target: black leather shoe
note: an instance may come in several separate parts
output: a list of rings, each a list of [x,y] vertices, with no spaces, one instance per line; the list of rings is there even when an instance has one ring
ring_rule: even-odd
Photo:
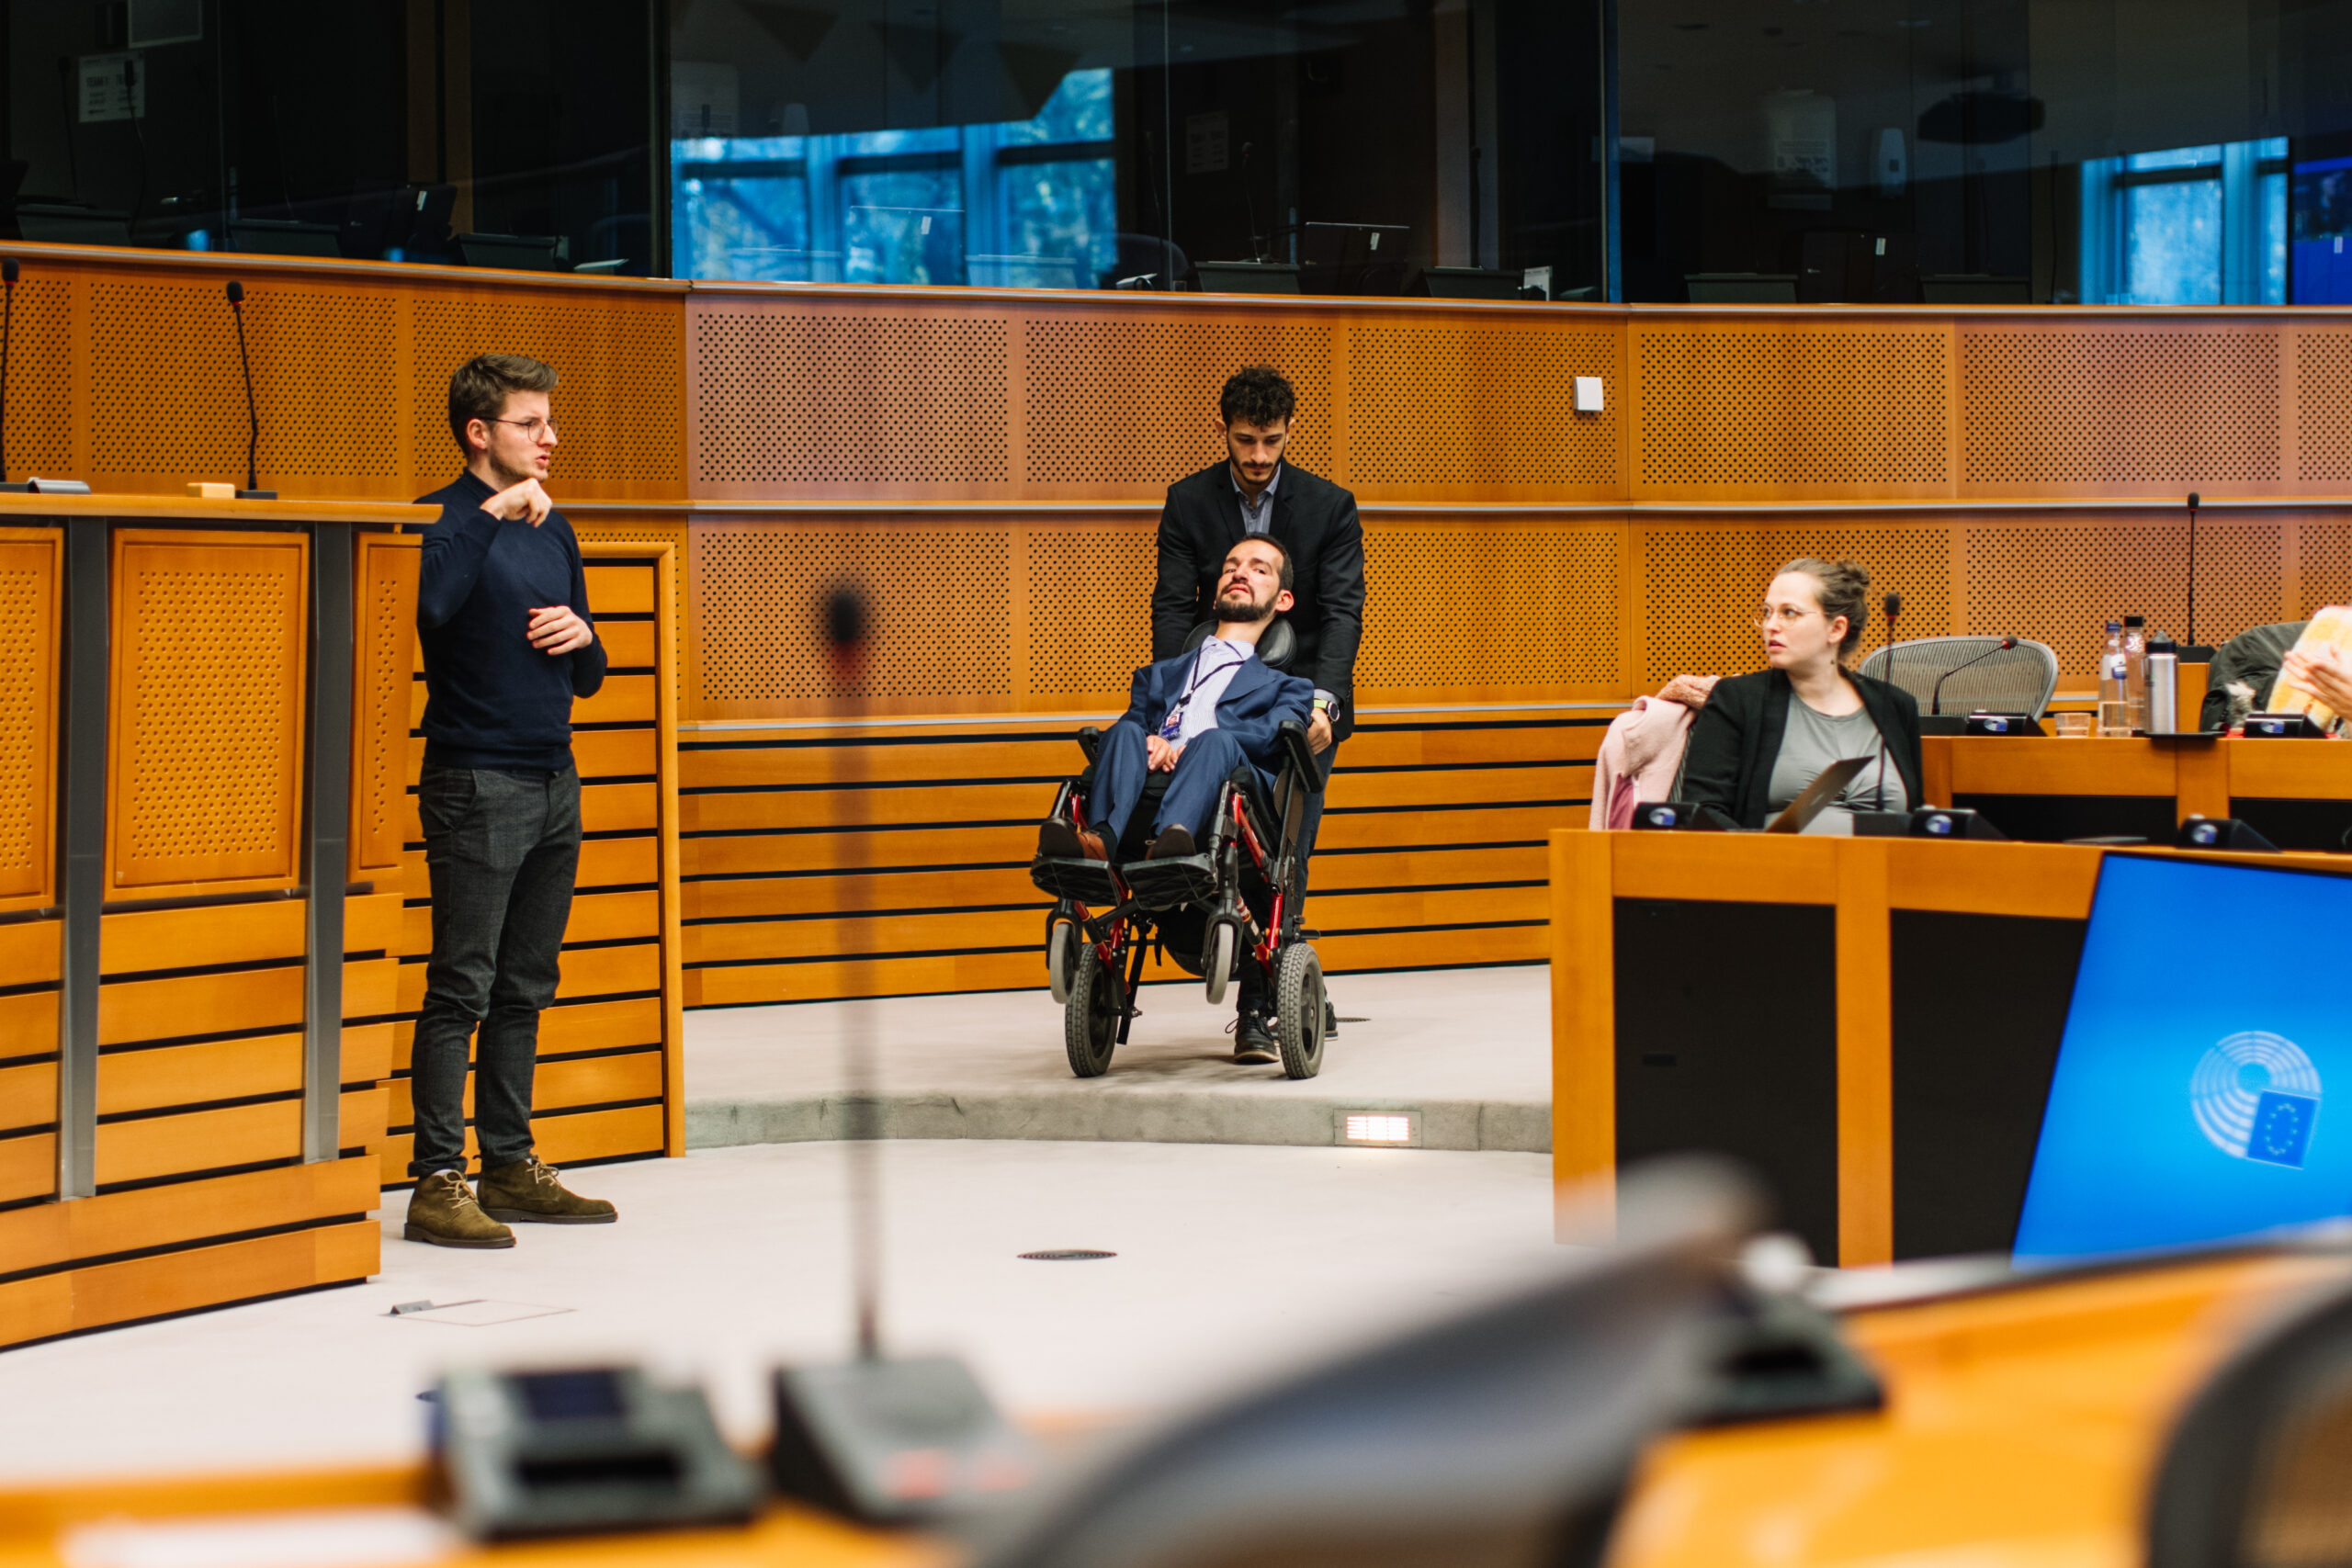
[[[1193,835],[1182,824],[1172,824],[1164,829],[1153,842],[1146,857],[1151,861],[1192,857],[1197,853]]]
[[[1041,858],[1107,861],[1104,844],[1100,834],[1059,818],[1052,818],[1042,824],[1037,853]]]
[[[1236,1045],[1233,1059],[1237,1064],[1254,1065],[1272,1064],[1279,1059],[1278,1043],[1268,1026],[1267,1021],[1252,1013],[1244,1012],[1239,1016],[1236,1032]]]

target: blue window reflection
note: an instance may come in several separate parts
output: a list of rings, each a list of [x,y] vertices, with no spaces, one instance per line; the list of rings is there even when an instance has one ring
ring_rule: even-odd
[[[2082,297],[2086,303],[2163,305],[2280,304],[2288,299],[2287,142],[2285,138],[2172,149],[2086,162],[2082,169]]]
[[[692,277],[930,285],[962,284],[1091,288],[1115,264],[1116,209],[1111,72],[1093,70],[1069,73],[1034,118],[1015,122],[834,135],[682,139],[672,141],[673,273]]]

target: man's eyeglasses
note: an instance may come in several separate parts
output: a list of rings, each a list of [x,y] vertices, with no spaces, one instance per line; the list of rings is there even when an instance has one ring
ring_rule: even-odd
[[[555,428],[552,421],[535,417],[525,420],[518,420],[500,418],[490,421],[492,423],[505,423],[518,427],[527,439],[536,441],[543,431],[553,434]]]
[[[1758,631],[1769,629],[1775,622],[1793,626],[1813,613],[1795,605],[1764,609],[1752,622]]]

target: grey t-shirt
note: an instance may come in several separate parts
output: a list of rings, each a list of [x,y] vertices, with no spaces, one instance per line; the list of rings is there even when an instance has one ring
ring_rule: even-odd
[[[1858,757],[1873,761],[1852,779],[1839,796],[1805,829],[1808,833],[1850,835],[1853,812],[1874,810],[1901,811],[1910,808],[1901,774],[1890,757],[1882,768],[1875,761],[1883,755],[1883,740],[1866,708],[1838,716],[1821,714],[1792,693],[1786,728],[1768,786],[1768,811],[1774,815],[1790,805],[1814,779],[1837,761]]]

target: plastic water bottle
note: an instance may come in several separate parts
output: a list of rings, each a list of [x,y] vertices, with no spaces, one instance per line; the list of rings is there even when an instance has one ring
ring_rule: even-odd
[[[2129,734],[2128,665],[2120,621],[2108,621],[2106,644],[2101,655],[2098,732],[2102,738]]]
[[[2148,730],[2148,699],[2146,673],[2147,639],[2145,616],[2133,615],[2124,616],[2121,646],[2125,660],[2125,682],[2131,734],[2145,734]]]

